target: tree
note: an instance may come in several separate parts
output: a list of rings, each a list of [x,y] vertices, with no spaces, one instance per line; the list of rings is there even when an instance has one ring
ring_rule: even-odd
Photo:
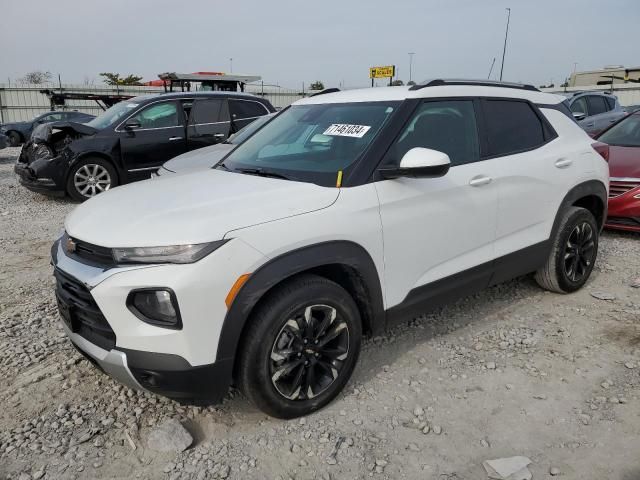
[[[50,81],[52,76],[51,72],[47,71],[41,71],[37,71],[29,72],[21,79],[22,82],[30,84],[35,84],[39,85]]]
[[[120,77],[119,73],[104,72],[99,74],[100,76],[104,77],[104,82],[108,85],[132,85],[136,86],[141,85],[140,81],[141,81],[143,77],[130,74],[126,77]]]
[[[398,79],[391,82],[391,86],[403,86],[404,84],[404,82],[402,80]]]
[[[323,90],[325,89],[324,85],[320,80],[319,82],[318,80],[312,83],[311,83],[309,88],[312,90]]]

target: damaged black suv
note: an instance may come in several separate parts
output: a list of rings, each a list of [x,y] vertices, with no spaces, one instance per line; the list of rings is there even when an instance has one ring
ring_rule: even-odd
[[[276,111],[266,99],[238,92],[183,92],[136,97],[116,104],[88,123],[58,122],[39,126],[34,131],[30,140],[23,148],[15,168],[21,184],[33,191],[63,196],[67,194],[76,200],[83,201],[118,185],[147,178],[165,162],[187,151],[221,142],[257,118]]]

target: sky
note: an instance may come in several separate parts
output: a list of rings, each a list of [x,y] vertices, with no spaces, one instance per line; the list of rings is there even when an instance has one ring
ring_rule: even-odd
[[[431,78],[487,78],[494,57],[493,79],[499,76],[508,6],[511,16],[503,79],[535,84],[562,83],[577,63],[577,71],[601,68],[606,65],[640,66],[637,32],[640,24],[640,0],[386,0],[329,0],[319,1],[247,0],[223,1],[203,0],[55,0],[0,0],[0,46],[0,82],[14,81],[30,71],[42,70],[61,75],[63,83],[101,82],[100,71],[140,75],[149,81],[162,72],[219,71],[260,75],[266,83],[297,89],[319,79],[327,87],[369,86],[368,67],[396,64],[399,79],[409,81],[409,52],[414,52],[412,74],[413,81]]]

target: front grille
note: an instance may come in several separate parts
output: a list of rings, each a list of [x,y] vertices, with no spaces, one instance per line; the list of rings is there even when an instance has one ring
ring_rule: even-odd
[[[114,262],[111,249],[95,245],[73,238],[70,240],[72,240],[75,245],[75,249],[73,253],[78,257],[87,261],[92,264],[95,264],[103,266],[109,266],[114,265]]]
[[[70,329],[92,343],[106,350],[110,350],[115,347],[116,341],[115,334],[87,288],[76,279],[56,268],[54,274],[56,281],[56,293],[60,314],[64,322]]]
[[[640,186],[640,182],[634,181],[611,181],[610,183],[609,198],[617,197],[626,193]]]

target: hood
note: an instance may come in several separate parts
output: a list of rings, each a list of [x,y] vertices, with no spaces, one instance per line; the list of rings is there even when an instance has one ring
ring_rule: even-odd
[[[214,145],[198,149],[182,154],[163,164],[163,168],[178,173],[200,169],[209,168],[216,164],[220,160],[229,152],[237,146],[229,143],[221,143]]]
[[[5,130],[21,130],[25,128],[28,128],[31,124],[31,122],[13,122],[9,123],[6,123],[0,124],[0,129]]]
[[[34,129],[30,139],[36,143],[47,142],[50,140],[54,131],[59,131],[69,135],[93,135],[98,132],[98,130],[85,124],[75,122],[63,121],[58,122],[52,122],[39,125]]]
[[[90,199],[76,208],[65,220],[65,229],[69,235],[92,244],[111,248],[120,247],[164,246],[207,242],[223,239],[228,232],[245,227],[306,213],[325,208],[334,203],[339,194],[339,189],[319,186],[311,184],[208,169],[182,175],[170,175],[119,187]]]
[[[611,177],[634,178],[640,178],[640,147],[609,146],[609,168]]]

